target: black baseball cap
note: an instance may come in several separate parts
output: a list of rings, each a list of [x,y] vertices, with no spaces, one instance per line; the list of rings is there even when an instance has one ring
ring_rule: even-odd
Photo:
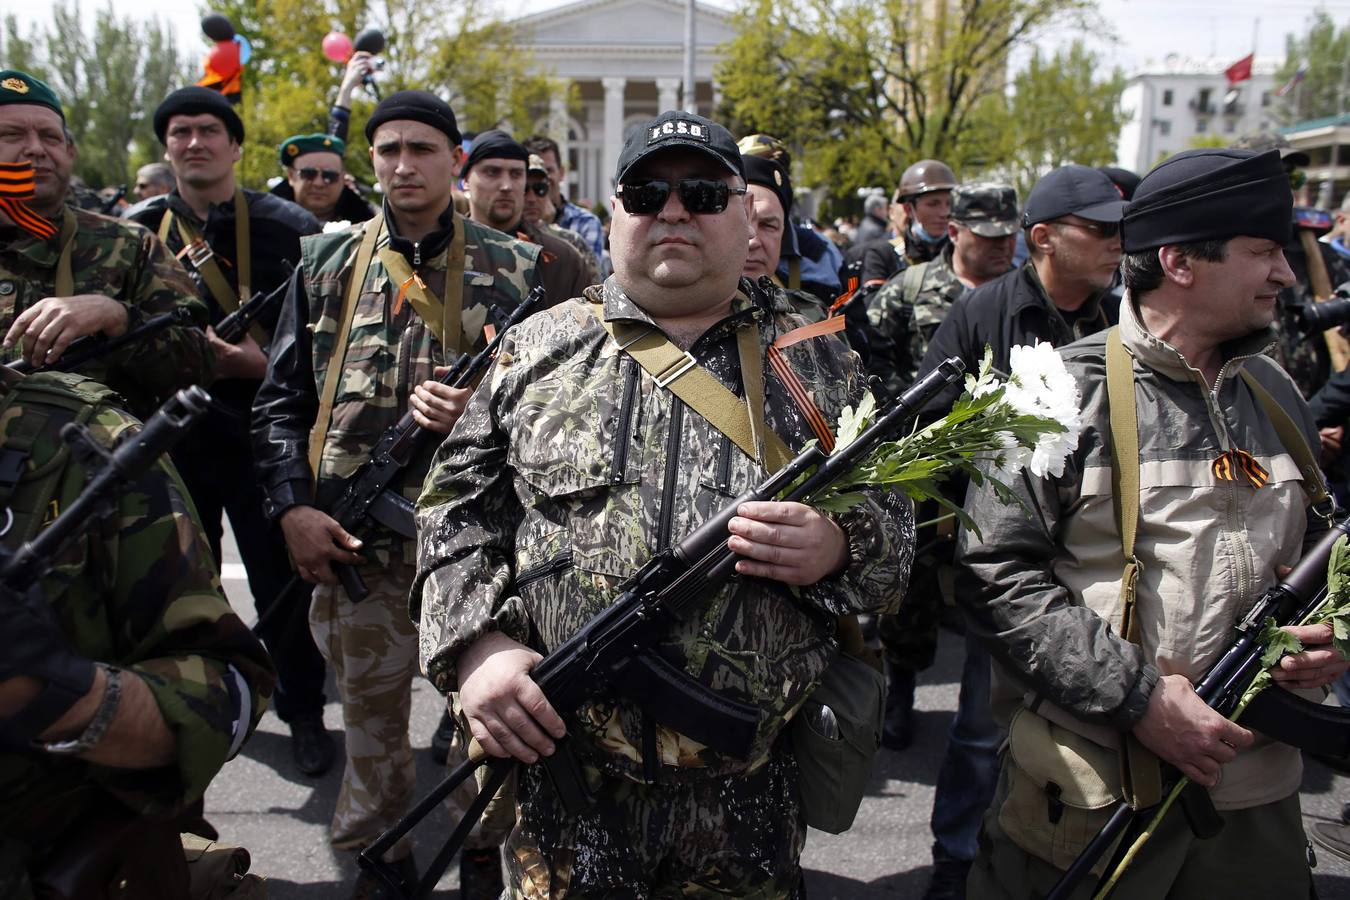
[[[667,111],[629,133],[620,154],[615,177],[615,184],[621,184],[627,171],[647,156],[675,147],[685,147],[705,153],[737,176],[744,177],[742,158],[737,143],[726,128],[698,115],[679,111]]]
[[[1028,195],[1022,218],[1023,228],[1071,215],[1092,221],[1111,223],[1121,221],[1125,204],[1120,192],[1107,175],[1096,169],[1079,165],[1066,165],[1053,170],[1038,181]]]

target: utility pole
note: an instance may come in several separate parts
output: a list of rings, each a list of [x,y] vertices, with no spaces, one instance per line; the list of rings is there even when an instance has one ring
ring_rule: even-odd
[[[695,98],[695,75],[696,31],[695,27],[696,15],[696,0],[686,0],[685,42],[684,51],[684,72],[683,105],[684,111],[693,114],[697,113]]]

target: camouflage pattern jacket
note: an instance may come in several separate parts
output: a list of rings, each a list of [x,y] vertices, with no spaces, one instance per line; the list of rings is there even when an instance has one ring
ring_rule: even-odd
[[[677,542],[743,491],[764,479],[765,471],[622,352],[585,303],[575,300],[534,316],[507,335],[496,363],[435,460],[418,507],[418,573],[409,602],[419,626],[423,670],[441,692],[456,690],[455,658],[483,634],[495,629],[547,653],[610,603],[618,586],[654,553]],[[903,592],[913,551],[913,517],[907,501],[882,491],[839,520],[849,538],[851,561],[845,571],[794,594],[779,583],[750,578],[730,582],[659,647],[663,655],[713,689],[761,709],[759,732],[748,760],[723,756],[660,724],[627,702],[604,696],[583,706],[567,723],[582,755],[606,771],[640,780],[698,779],[744,771],[762,762],[785,722],[813,688],[835,653],[834,616],[895,609]],[[762,347],[803,321],[745,279],[728,315],[700,338],[689,351],[724,384],[741,391],[734,332],[740,326],[757,328]],[[783,352],[816,404],[830,422],[866,389],[857,361],[838,338],[801,341]],[[766,367],[765,423],[795,449],[814,436],[784,386]],[[606,320],[652,321],[612,277],[586,294],[602,305]],[[656,750],[644,759],[643,744]]]
[[[272,345],[267,376],[258,392],[253,415],[254,458],[267,497],[266,514],[274,519],[295,504],[328,506],[341,483],[368,459],[380,435],[407,411],[409,394],[416,385],[433,378],[433,367],[450,363],[460,354],[446,350],[408,301],[393,311],[398,289],[376,254],[365,274],[339,372],[340,379],[317,477],[317,497],[307,457],[309,437],[316,415],[356,257],[367,223],[304,240],[301,264],[291,284]],[[418,271],[436,296],[444,296],[449,241],[455,228],[463,228],[465,237],[462,314],[463,338],[475,351],[484,345],[483,324],[503,321],[536,283],[538,248],[448,212],[442,218],[442,229],[417,244],[387,230],[389,246],[409,259],[421,258]],[[393,551],[411,563],[414,546],[387,532],[367,542],[366,559],[385,563]],[[410,468],[402,488],[409,499],[415,501],[433,451],[431,445]]]
[[[215,376],[214,355],[202,330],[207,323],[207,309],[197,297],[190,278],[163,245],[143,227],[83,210],[73,210],[77,224],[72,260],[75,294],[103,294],[126,305],[129,329],[152,317],[184,306],[191,311],[195,325],[176,325],[84,366],[81,373],[120,392],[134,412],[146,416],[178,389],[194,384],[210,384]],[[54,292],[60,249],[59,236],[43,241],[7,222],[0,225],[0,335],[7,331],[19,314]],[[0,350],[0,362],[11,362],[21,357],[21,346]]]
[[[231,609],[224,596],[204,534],[176,472],[166,458],[123,494],[113,514],[101,519],[59,559],[39,585],[73,647],[88,658],[117,666],[145,681],[177,742],[176,763],[152,770],[119,769],[41,753],[0,753],[0,846],[14,840],[35,849],[57,839],[63,830],[96,807],[112,802],[135,814],[156,814],[180,810],[200,799],[213,777],[250,734],[263,713],[276,681],[273,665],[262,646]],[[47,507],[39,492],[53,501],[58,515],[72,503],[92,475],[58,436],[60,425],[94,404],[86,426],[105,448],[137,431],[140,423],[108,404],[121,401],[107,389],[73,374],[41,373],[29,376],[16,389],[14,376],[0,376],[0,402],[17,390],[0,417],[0,446],[30,449],[16,489],[3,502],[15,504],[16,523],[26,506]],[[30,515],[28,524],[13,528],[2,539],[11,552],[42,524]],[[54,482],[45,492],[32,484],[57,466]],[[0,863],[0,884],[4,878],[10,858]]]
[[[870,373],[881,380],[887,397],[897,397],[914,381],[930,340],[952,305],[967,290],[952,268],[952,247],[949,243],[941,255],[932,261],[908,268],[893,277],[869,298],[867,314],[870,327],[868,368]]]

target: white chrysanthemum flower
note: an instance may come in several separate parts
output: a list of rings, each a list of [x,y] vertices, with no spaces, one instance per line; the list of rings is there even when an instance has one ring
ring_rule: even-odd
[[[995,436],[1001,446],[994,452],[993,459],[994,469],[999,475],[1013,477],[1019,474],[1032,458],[1033,453],[1031,449],[1021,445],[1015,435],[1007,431],[998,431]]]

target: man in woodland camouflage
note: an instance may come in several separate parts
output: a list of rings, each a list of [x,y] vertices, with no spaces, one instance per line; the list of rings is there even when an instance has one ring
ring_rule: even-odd
[[[185,307],[197,325],[205,325],[206,308],[196,297],[187,274],[152,235],[143,228],[64,205],[75,159],[74,146],[66,139],[62,106],[47,84],[21,71],[0,71],[0,163],[6,164],[6,189],[14,185],[10,178],[28,181],[28,199],[11,198],[7,192],[0,193],[0,329],[5,333],[0,361],[26,360],[36,366],[57,361],[72,341],[95,333],[115,338],[156,315]],[[117,389],[136,413],[146,415],[178,388],[214,379],[214,359],[204,334],[191,323],[181,323],[81,367],[86,376]]]
[[[562,719],[527,676],[532,665],[613,600],[616,587],[654,553],[672,545],[815,435],[786,387],[764,364],[765,346],[804,321],[741,276],[749,229],[741,156],[727,130],[692,114],[672,111],[633,131],[620,154],[611,242],[615,274],[584,297],[540,313],[509,333],[494,366],[435,461],[419,504],[418,574],[411,600],[420,623],[422,664],[438,690],[458,690],[471,732],[490,754],[534,763],[566,733],[598,801],[575,818],[566,813],[538,765],[520,771],[517,821],[506,847],[511,896],[787,896],[798,887],[805,825],[799,808],[796,759],[782,729],[834,656],[833,616],[893,608],[903,588],[912,548],[913,520],[907,504],[886,493],[871,494],[850,512],[830,518],[803,504],[743,503],[730,526],[740,579],[713,594],[693,621],[677,626],[658,648],[671,663],[726,697],[758,706],[760,718],[748,756],[739,759],[703,745],[661,723],[659,712],[603,695]],[[762,382],[763,408],[745,407],[752,420],[762,413],[765,439],[743,450],[682,399],[678,379],[660,384],[618,339],[636,334],[692,359],[730,392]],[[866,389],[855,359],[834,336],[796,342],[783,351],[790,367],[830,423]]]
[[[345,480],[369,457],[380,434],[410,408],[418,425],[443,435],[459,417],[470,393],[435,381],[457,355],[483,347],[485,326],[499,324],[534,286],[536,249],[462,218],[452,210],[450,184],[462,157],[454,114],[447,104],[425,91],[400,91],[382,100],[366,125],[375,171],[386,198],[381,214],[348,230],[307,238],[278,326],[267,375],[254,408],[254,453],[267,496],[267,516],[279,522],[301,577],[317,584],[309,615],[316,642],[334,669],[346,726],[347,763],[330,837],[339,849],[360,849],[406,813],[416,781],[408,733],[412,679],[416,664],[416,635],[405,602],[413,574],[414,542],[383,530],[356,538],[324,512]],[[337,585],[332,563],[359,565],[371,595],[357,605]],[[435,444],[430,442],[396,488],[415,499]],[[388,851],[411,885],[415,872],[406,842]],[[377,883],[363,875],[354,896],[379,896]]]
[[[25,900],[44,875],[61,876],[94,839],[130,825],[122,867],[98,885],[111,896],[158,897],[187,876],[176,824],[196,805],[219,768],[236,753],[261,717],[276,680],[271,660],[222,595],[207,543],[180,480],[169,463],[163,460],[121,495],[112,514],[96,521],[27,595],[0,598],[8,625],[0,649],[0,896]],[[71,454],[59,434],[64,423],[81,422],[104,449],[135,432],[138,422],[111,406],[121,400],[108,389],[76,374],[41,373],[22,378],[0,373],[0,461],[18,476],[0,486],[0,497],[11,523],[0,544],[11,553],[77,499],[94,472]],[[87,692],[53,705],[54,689],[68,679],[88,684]],[[33,675],[37,659],[46,677]]]

